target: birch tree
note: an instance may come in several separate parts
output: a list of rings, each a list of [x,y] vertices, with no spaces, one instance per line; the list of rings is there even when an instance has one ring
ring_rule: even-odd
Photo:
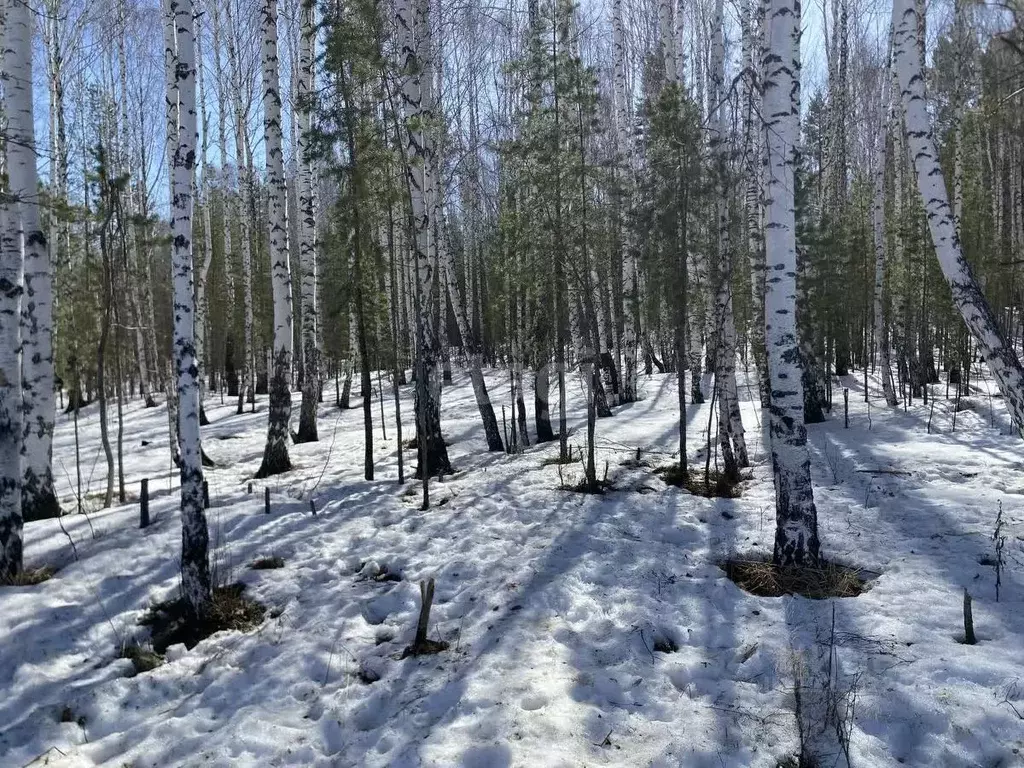
[[[618,183],[622,198],[619,214],[618,235],[622,256],[622,298],[623,302],[622,321],[623,327],[622,364],[622,402],[631,402],[637,400],[637,366],[639,319],[639,305],[635,253],[630,237],[630,213],[632,206],[631,149],[629,137],[630,112],[626,86],[626,54],[622,12],[622,0],[612,0],[612,22],[613,30],[615,121],[617,148],[620,159],[617,169],[620,176]]]
[[[715,393],[718,403],[719,445],[726,475],[734,480],[739,477],[739,468],[749,465],[739,407],[735,373],[736,351],[736,330],[733,316],[732,277],[732,247],[730,231],[730,190],[728,184],[728,148],[724,127],[724,101],[725,53],[723,0],[716,0],[714,15],[709,89],[712,105],[710,116],[710,145],[713,159],[716,194],[717,230],[715,234],[717,257],[717,282],[715,314],[715,335],[717,339],[715,381]]]
[[[317,305],[317,260],[315,239],[316,223],[314,204],[313,158],[310,150],[313,83],[313,60],[314,10],[312,0],[301,0],[301,23],[297,86],[298,133],[296,141],[299,176],[298,192],[301,280],[302,390],[299,426],[295,440],[299,443],[317,441],[317,410],[319,397],[320,375],[317,339],[318,310]]]
[[[914,0],[895,0],[893,8],[893,60],[902,100],[907,141],[938,262],[951,291],[954,303],[975,340],[982,355],[997,382],[1017,431],[1024,433],[1024,372],[1015,350],[1008,342],[974,276],[973,270],[963,254],[948,196],[928,113],[919,47],[923,20]]]
[[[196,106],[196,73],[194,27],[194,8],[192,0],[167,0],[169,11],[173,15],[176,54],[173,58],[178,104],[177,141],[171,170],[173,195],[171,201],[173,309],[173,357],[178,399],[178,424],[180,459],[182,536],[181,572],[183,601],[190,621],[197,622],[205,618],[211,598],[212,588],[208,557],[208,530],[203,501],[203,474],[199,425],[199,391],[195,350],[194,325],[195,308],[194,297],[192,229],[193,200],[192,191],[197,135]]]
[[[292,351],[292,291],[288,242],[287,198],[282,147],[280,84],[277,43],[277,0],[264,0],[262,7],[262,40],[264,130],[269,198],[268,232],[273,300],[273,371],[269,387],[268,434],[262,463],[256,477],[266,477],[292,469],[287,448],[289,422],[291,415],[291,394],[289,385]]]
[[[18,201],[22,235],[23,269],[22,322],[21,345],[23,417],[22,460],[22,516],[29,521],[59,516],[61,511],[53,488],[52,465],[52,443],[55,413],[52,331],[53,318],[52,272],[47,238],[41,227],[32,87],[32,47],[35,19],[25,2],[8,3],[7,65],[8,81],[5,87],[8,128],[7,154],[10,192]]]
[[[873,297],[875,353],[877,357],[884,395],[887,405],[894,408],[898,403],[893,383],[887,325],[885,321],[884,302],[885,263],[886,253],[884,212],[885,206],[885,188],[887,149],[887,127],[884,123],[877,133],[876,140],[873,199],[872,208],[872,229],[875,258]],[[880,114],[887,123],[889,115],[889,86],[891,79],[886,72],[882,79],[883,89]]]
[[[763,35],[764,0],[745,0],[741,13],[741,27],[742,41],[741,62],[745,70],[741,78],[742,94],[744,196],[744,223],[746,232],[751,286],[751,304],[750,345],[758,378],[761,407],[767,407],[770,403],[766,361],[764,293],[765,269],[763,200],[762,133],[758,128],[759,110],[760,57]]]
[[[428,476],[448,473],[451,469],[440,427],[440,374],[437,356],[437,338],[431,299],[434,294],[435,263],[431,256],[431,212],[427,197],[429,177],[427,171],[429,162],[426,132],[431,124],[432,116],[424,99],[424,86],[422,73],[424,33],[423,27],[430,22],[422,0],[399,0],[396,4],[396,20],[399,39],[399,68],[401,75],[401,104],[405,124],[402,136],[404,145],[407,187],[411,206],[412,250],[416,331],[417,383],[416,393],[417,437],[420,459],[416,475],[424,481],[425,497]]]
[[[813,497],[806,429],[803,419],[803,393],[796,323],[796,227],[794,189],[794,166],[799,136],[800,56],[800,0],[768,0],[766,41],[762,53],[763,92],[762,113],[766,155],[766,253],[767,277],[765,291],[766,335],[771,402],[769,409],[769,431],[776,498],[776,531],[773,558],[777,565],[815,565],[819,557],[817,515]]]
[[[0,581],[12,578],[21,572],[23,564],[23,538],[21,450],[23,438],[21,355],[21,309],[23,282],[22,230],[20,204],[4,183],[7,167],[0,167]],[[16,3],[10,8],[0,1],[0,64],[6,76],[0,83],[4,98],[0,100],[0,127],[17,103],[11,89],[23,82],[24,56],[30,55],[31,23],[28,6]],[[3,150],[10,148],[7,142],[0,150],[0,161],[9,160]],[[19,47],[16,40],[20,34],[26,42]]]

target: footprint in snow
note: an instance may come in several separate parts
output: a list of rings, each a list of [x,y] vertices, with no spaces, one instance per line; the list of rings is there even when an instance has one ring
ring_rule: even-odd
[[[528,694],[521,700],[520,705],[523,710],[530,711],[540,710],[549,703],[549,699],[545,696],[541,694]]]

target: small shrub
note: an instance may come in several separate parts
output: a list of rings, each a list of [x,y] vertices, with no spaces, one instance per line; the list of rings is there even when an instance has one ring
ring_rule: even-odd
[[[404,649],[399,658],[404,659],[417,656],[438,654],[446,650],[450,647],[448,642],[427,639],[416,642]]]
[[[749,475],[732,478],[714,469],[707,473],[702,470],[685,472],[678,463],[657,468],[653,471],[667,484],[684,489],[694,495],[709,498],[738,498],[742,495],[739,485],[742,481],[749,479]]]
[[[664,653],[668,654],[677,652],[679,648],[675,641],[671,638],[665,635],[662,635],[655,638],[653,645],[653,650],[656,652]]]
[[[562,460],[561,455],[559,454],[546,458],[540,463],[542,467],[572,464],[583,459],[582,447],[578,449],[578,455],[574,446],[568,446],[568,451],[565,460]]]
[[[777,762],[776,768],[818,768],[818,763],[811,757],[804,755],[798,756],[791,756],[783,759]]]
[[[129,659],[132,663],[136,674],[144,673],[152,670],[162,665],[165,661],[163,656],[155,652],[152,648],[139,643],[134,642],[123,645],[119,651],[119,657]]]
[[[286,562],[281,557],[274,555],[276,556],[266,556],[258,558],[251,563],[249,567],[253,570],[266,570],[282,568]]]
[[[170,645],[182,643],[191,649],[202,640],[219,631],[228,630],[248,631],[259,625],[263,620],[267,608],[257,602],[243,597],[244,585],[232,584],[214,589],[211,603],[207,616],[198,624],[188,621],[183,600],[179,599],[154,605],[139,621],[139,625],[150,626],[153,650],[162,655]]]
[[[789,594],[798,594],[811,599],[823,599],[835,597],[854,597],[867,590],[869,581],[859,569],[823,560],[816,566],[777,566],[770,560],[756,556],[750,559],[737,558],[724,561],[720,565],[728,577],[742,589],[751,594],[764,597],[776,597]]]
[[[374,669],[368,666],[364,665],[361,666],[356,675],[357,679],[362,683],[368,685],[380,680],[380,674]]]
[[[12,577],[0,577],[0,586],[20,587],[37,585],[50,579],[56,572],[56,568],[49,566],[43,566],[35,569],[24,569]]]
[[[64,705],[60,710],[58,720],[63,723],[74,723],[83,728],[87,720],[84,715],[77,715],[73,709],[68,705]]]
[[[654,474],[658,475],[666,484],[681,488],[685,486],[689,479],[688,473],[677,462],[670,465],[659,467],[654,470]]]
[[[587,476],[587,464],[583,457],[583,453],[581,448],[580,453],[580,460],[583,477],[576,483],[567,482],[562,469],[562,464],[558,464],[559,484],[560,490],[589,494],[601,495],[615,488],[608,478],[609,470],[609,463],[605,461],[603,476],[597,479],[595,467],[595,476],[593,480],[589,480]]]
[[[590,483],[585,477],[574,484],[562,484],[561,489],[579,493],[599,495],[602,495],[613,488],[612,484],[605,479],[596,479]]]

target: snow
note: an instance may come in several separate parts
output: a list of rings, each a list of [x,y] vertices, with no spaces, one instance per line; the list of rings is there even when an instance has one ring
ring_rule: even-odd
[[[57,575],[37,587],[0,588],[0,764],[65,766],[280,765],[341,766],[771,766],[799,750],[794,708],[793,657],[818,658],[833,621],[842,682],[857,679],[851,755],[854,766],[1007,766],[1024,764],[1024,556],[1024,460],[992,383],[982,380],[952,428],[953,403],[937,385],[935,403],[888,411],[875,381],[868,409],[859,374],[842,382],[850,389],[850,429],[843,429],[841,384],[832,421],[808,427],[823,553],[879,574],[871,589],[859,597],[827,601],[756,597],[739,590],[715,564],[728,554],[772,551],[774,498],[752,371],[739,385],[754,469],[740,499],[704,500],[663,484],[649,469],[621,466],[637,452],[654,466],[671,462],[677,434],[675,376],[640,377],[643,399],[598,422],[598,472],[606,465],[615,490],[602,497],[561,491],[554,443],[513,456],[487,453],[468,376],[459,375],[443,396],[443,424],[456,474],[431,487],[432,508],[421,512],[418,484],[397,485],[391,395],[385,391],[387,441],[375,424],[376,481],[362,480],[362,411],[320,406],[320,443],[290,446],[295,471],[255,482],[265,437],[266,399],[241,417],[211,392],[203,447],[219,466],[209,471],[211,556],[219,583],[240,582],[269,609],[266,621],[253,633],[221,632],[190,650],[172,646],[162,667],[137,676],[117,652],[122,642],[147,639],[136,622],[151,603],[177,596],[180,532],[175,475],[169,465],[164,410],[127,407],[125,449],[130,503],[101,512],[102,465],[95,405],[80,417],[85,515],[31,523],[26,528],[27,565],[57,564]],[[437,579],[430,635],[452,644],[440,655],[398,659],[414,634],[421,578]],[[55,473],[65,508],[74,509],[74,425],[60,414],[55,437]],[[1007,536],[1000,603],[995,602],[992,531],[1000,502]],[[979,645],[962,645],[962,588],[971,590]],[[708,404],[688,413],[691,457],[707,438]],[[572,444],[582,443],[584,413],[579,382],[571,381]],[[136,496],[141,478],[150,478],[152,526],[140,531]],[[498,413],[507,394],[507,373],[493,370],[487,378]],[[246,564],[270,554],[284,558],[284,568],[252,571]],[[413,435],[411,386],[403,389],[404,436]],[[271,489],[272,513],[263,514],[263,485]],[[570,483],[583,471],[571,465],[562,472]],[[406,451],[407,474],[413,474],[415,452]],[[384,567],[400,581],[375,578]],[[667,639],[678,651],[656,651]]]

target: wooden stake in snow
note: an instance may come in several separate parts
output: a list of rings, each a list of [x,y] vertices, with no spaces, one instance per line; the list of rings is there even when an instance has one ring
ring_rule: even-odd
[[[415,646],[421,646],[426,643],[431,608],[434,595],[435,585],[435,579],[431,578],[425,582],[420,581],[421,606],[414,643]]]
[[[972,608],[972,599],[966,588],[964,589],[963,606],[965,637],[965,644],[969,645],[973,645],[977,643],[976,636],[974,630]]]
[[[144,528],[148,527],[150,523],[149,508],[149,483],[148,479],[142,479],[140,491],[140,528]]]
[[[271,511],[270,496],[270,491],[269,486],[265,488],[264,496],[265,514],[269,515]]]
[[[844,428],[849,428],[849,389],[845,387],[843,391],[844,403]]]
[[[427,638],[431,608],[434,596],[435,582],[432,577],[420,583],[421,606],[418,619],[416,632],[413,644],[406,648],[402,655],[404,657],[437,653],[448,648],[448,643],[441,641],[432,641]]]

